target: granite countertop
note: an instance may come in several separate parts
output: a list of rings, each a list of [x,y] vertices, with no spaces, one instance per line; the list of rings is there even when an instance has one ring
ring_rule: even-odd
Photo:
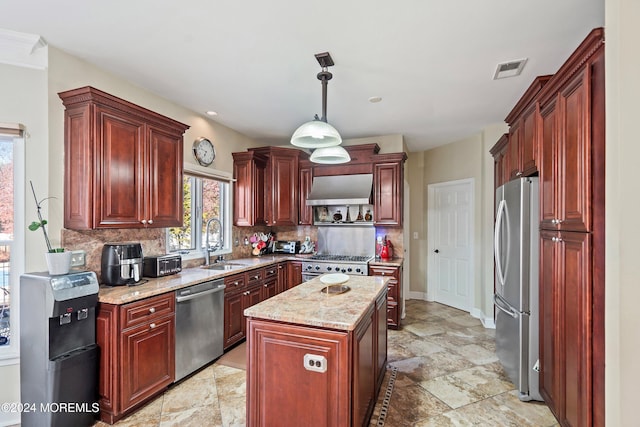
[[[391,266],[398,267],[403,265],[404,258],[397,258],[395,257],[391,259],[375,259],[369,262],[369,265],[387,266]]]
[[[298,256],[288,255],[262,256],[249,258],[226,260],[230,264],[243,264],[230,270],[214,270],[197,267],[184,269],[178,274],[156,278],[144,278],[147,282],[132,286],[111,286],[101,285],[98,297],[99,302],[118,305],[128,303],[169,292],[189,286],[258,268],[275,264],[279,262],[290,260],[299,260]]]
[[[378,276],[350,276],[345,285],[351,288],[347,293],[329,295],[320,292],[326,285],[320,281],[320,276],[286,291],[248,308],[244,312],[245,316],[255,318],[333,329],[353,331],[368,309],[382,293],[387,291],[386,284],[389,278]]]

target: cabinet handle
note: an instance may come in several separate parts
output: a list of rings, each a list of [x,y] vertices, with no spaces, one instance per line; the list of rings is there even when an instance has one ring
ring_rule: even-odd
[[[148,224],[153,224],[153,220],[151,218],[149,221],[148,219]]]
[[[562,242],[563,241],[562,238],[556,237],[552,237],[552,241],[556,243]]]
[[[150,325],[150,329],[152,329],[156,328],[156,324],[155,323],[151,323]]]
[[[258,280],[259,279],[259,275],[255,275],[254,277],[253,275],[254,279]]]
[[[149,313],[152,314],[156,312],[156,309],[153,307],[152,307],[149,309]]]
[[[553,224],[560,224],[564,221],[561,219],[552,219],[551,222]]]
[[[142,220],[141,221],[142,224],[146,224],[148,222],[144,219]]]
[[[270,285],[267,284],[262,285],[266,288]]]
[[[236,280],[234,283],[234,286],[238,286],[239,284],[238,280],[237,282]]]
[[[517,171],[516,176],[521,176],[522,174],[522,172],[518,172]]]

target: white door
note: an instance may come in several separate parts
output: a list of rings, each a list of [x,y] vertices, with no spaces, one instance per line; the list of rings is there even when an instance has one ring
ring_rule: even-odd
[[[428,280],[427,289],[433,300],[469,312],[472,306],[473,279],[473,179],[463,180],[429,185],[428,190],[428,231],[430,252],[428,258]]]

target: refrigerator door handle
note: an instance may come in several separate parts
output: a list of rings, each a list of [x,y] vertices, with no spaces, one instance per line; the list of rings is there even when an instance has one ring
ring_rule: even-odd
[[[501,298],[498,294],[494,294],[494,304],[498,309],[502,311],[506,314],[514,318],[518,318],[518,312],[514,309],[509,306],[509,304],[504,301],[502,297]]]
[[[496,267],[497,278],[500,285],[504,286],[506,278],[506,270],[504,270],[501,261],[501,255],[503,251],[501,245],[501,226],[505,216],[506,202],[505,200],[501,200],[499,203],[498,209],[496,217],[496,221],[494,233],[494,255],[495,259]],[[507,249],[507,256],[508,254],[508,247]],[[508,266],[508,259],[507,264]],[[507,225],[508,228],[508,222]]]

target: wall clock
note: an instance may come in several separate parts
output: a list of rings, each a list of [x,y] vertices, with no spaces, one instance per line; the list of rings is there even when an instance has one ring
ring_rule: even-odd
[[[215,158],[215,149],[213,143],[208,139],[203,137],[199,137],[194,141],[193,146],[193,155],[200,165],[204,166],[208,166],[212,164]]]

